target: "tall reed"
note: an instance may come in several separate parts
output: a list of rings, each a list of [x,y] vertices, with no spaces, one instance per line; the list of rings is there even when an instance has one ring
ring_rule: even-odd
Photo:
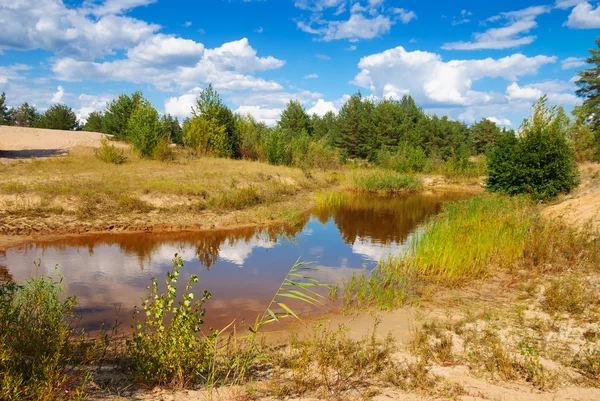
[[[523,255],[528,232],[535,218],[526,198],[489,195],[482,195],[460,202],[447,205],[441,214],[431,219],[424,227],[421,234],[415,237],[412,246],[412,252],[405,262],[411,265],[419,276],[454,285],[463,279],[476,278],[488,273],[491,266],[500,268],[508,266]]]

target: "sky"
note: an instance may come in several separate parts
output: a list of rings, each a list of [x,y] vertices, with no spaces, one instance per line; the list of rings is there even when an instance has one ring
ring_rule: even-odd
[[[409,93],[426,111],[468,123],[488,118],[503,126],[518,128],[534,102],[545,93],[550,103],[563,105],[568,110],[581,101],[575,95],[577,71],[585,67],[584,60],[600,31],[600,5],[593,1],[571,0],[527,1],[305,0],[110,0],[99,1],[51,0],[0,0],[0,92],[6,92],[8,105],[17,106],[26,101],[43,111],[52,103],[67,103],[83,122],[91,111],[102,111],[106,103],[120,94],[142,90],[158,110],[182,118],[189,116],[197,94],[211,82],[231,109],[274,125],[286,103],[297,98],[310,113],[337,112],[348,96],[360,90],[365,97],[398,99]]]

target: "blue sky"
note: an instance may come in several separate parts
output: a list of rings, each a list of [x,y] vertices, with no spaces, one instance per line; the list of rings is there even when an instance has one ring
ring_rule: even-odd
[[[231,109],[273,124],[288,100],[299,99],[309,112],[323,113],[338,110],[348,96],[360,89],[365,96],[398,98],[408,93],[427,110],[469,123],[486,117],[516,129],[540,95],[547,94],[551,103],[561,104],[570,110],[577,102],[573,80],[600,28],[599,3],[579,0],[482,2],[478,1],[348,0],[125,0],[85,1],[62,0],[0,0],[0,91],[5,91],[10,106],[28,101],[43,110],[56,101],[71,105],[83,121],[92,110],[102,110],[107,100],[141,89],[159,110],[182,118],[189,115],[197,93],[212,82]]]

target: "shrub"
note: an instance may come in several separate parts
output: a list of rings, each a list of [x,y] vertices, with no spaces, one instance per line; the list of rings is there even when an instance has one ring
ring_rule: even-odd
[[[265,157],[268,163],[276,165],[286,164],[286,136],[284,130],[276,126],[267,136],[265,142]]]
[[[83,333],[74,328],[76,317],[73,312],[77,302],[75,297],[63,298],[63,288],[60,281],[56,282],[49,278],[34,278],[18,286],[14,283],[0,284],[0,383],[0,400],[37,400],[80,399],[89,376],[87,365],[92,362],[91,356],[98,348],[104,337],[100,334],[93,346],[83,351]]]
[[[153,156],[153,153],[164,133],[157,111],[147,100],[143,100],[136,109],[132,112],[127,125],[127,137],[131,142],[134,150],[138,152],[141,156],[146,158]]]
[[[186,127],[186,131],[184,135],[183,141],[185,145],[204,155],[212,155],[218,157],[226,157],[231,156],[231,150],[229,141],[226,130],[226,126],[219,124],[216,118],[209,119],[201,115],[197,117],[194,117]]]
[[[169,141],[165,138],[158,141],[158,143],[154,149],[153,154],[155,159],[162,162],[170,162],[175,159],[175,155],[170,145]]]
[[[117,149],[113,144],[109,144],[108,140],[104,138],[101,141],[101,147],[94,152],[97,158],[107,163],[117,164],[115,165],[123,164],[127,159],[122,149]]]
[[[408,143],[400,144],[396,153],[393,153],[388,150],[382,150],[377,157],[377,162],[381,167],[391,169],[400,173],[411,173],[427,171],[431,169],[431,162],[427,157],[423,149],[419,146],[415,147]]]
[[[193,284],[198,282],[197,275],[191,275],[182,298],[178,302],[176,286],[183,263],[180,256],[175,255],[172,272],[167,272],[164,292],[159,292],[157,281],[153,277],[149,295],[143,301],[141,310],[136,307],[133,316],[134,321],[132,338],[126,342],[131,369],[137,378],[144,383],[156,385],[167,385],[177,388],[184,388],[194,383],[208,372],[210,367],[209,358],[215,333],[207,338],[200,337],[205,311],[202,307],[206,300],[210,299],[211,294],[204,291],[200,299],[195,300],[195,294],[191,292]]]
[[[562,193],[569,193],[578,183],[577,173],[573,151],[567,139],[567,128],[568,120],[562,108],[546,107],[546,97],[542,97],[533,110],[532,116],[523,123],[520,136],[516,137],[514,133],[508,132],[501,136],[491,152],[488,164],[488,174],[487,187],[489,191],[506,193],[512,195],[523,193],[529,194],[533,199],[544,200],[553,198]]]

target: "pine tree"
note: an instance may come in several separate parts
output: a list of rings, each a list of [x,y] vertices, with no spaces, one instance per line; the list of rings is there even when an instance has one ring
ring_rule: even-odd
[[[301,134],[304,131],[310,134],[310,119],[299,100],[290,100],[281,114],[279,125],[282,129],[291,131],[295,135]]]
[[[59,130],[74,130],[79,128],[79,123],[76,115],[72,109],[68,106],[63,104],[56,104],[49,107],[41,118],[39,124],[40,127]]]
[[[0,95],[0,125],[12,125],[12,119],[11,112],[8,108],[6,104],[6,96],[4,92],[3,91]]]

